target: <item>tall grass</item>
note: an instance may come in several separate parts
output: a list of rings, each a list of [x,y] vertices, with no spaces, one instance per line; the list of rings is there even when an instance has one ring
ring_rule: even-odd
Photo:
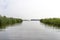
[[[9,18],[5,16],[0,16],[0,27],[9,25],[17,23],[21,23],[22,21],[22,19],[16,18]]]
[[[41,19],[40,22],[51,25],[56,26],[60,26],[60,18],[49,18],[47,19]]]

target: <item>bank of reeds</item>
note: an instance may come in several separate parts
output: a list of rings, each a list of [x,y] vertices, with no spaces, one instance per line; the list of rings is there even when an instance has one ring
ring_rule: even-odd
[[[3,26],[11,25],[17,23],[21,23],[22,21],[22,19],[16,18],[11,18],[13,17],[9,18],[5,16],[0,16],[0,27]]]
[[[39,21],[45,24],[56,26],[60,26],[60,18],[48,18],[44,19],[42,19]]]

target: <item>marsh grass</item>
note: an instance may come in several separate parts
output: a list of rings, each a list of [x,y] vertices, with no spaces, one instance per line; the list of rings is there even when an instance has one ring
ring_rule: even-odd
[[[60,18],[45,18],[47,19],[42,19],[39,21],[45,24],[51,25],[57,27],[59,27],[60,29]]]
[[[16,18],[9,18],[5,16],[0,16],[0,28],[3,28],[8,25],[12,25],[18,23],[22,23],[22,19]]]

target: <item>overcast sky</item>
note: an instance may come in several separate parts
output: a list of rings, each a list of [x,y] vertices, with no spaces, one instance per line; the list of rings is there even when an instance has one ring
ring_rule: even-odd
[[[38,18],[43,18],[56,17],[60,17],[60,0],[0,0],[0,13],[1,15],[5,15],[11,17],[18,17],[24,19]]]

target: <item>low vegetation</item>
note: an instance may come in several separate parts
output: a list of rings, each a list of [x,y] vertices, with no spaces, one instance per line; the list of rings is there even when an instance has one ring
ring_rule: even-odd
[[[22,21],[22,19],[16,18],[9,18],[5,16],[0,16],[0,28],[3,26],[11,25],[17,23],[21,23]]]
[[[40,22],[42,22],[42,23],[51,25],[56,26],[60,26],[60,18],[48,18],[46,19],[41,19]]]

